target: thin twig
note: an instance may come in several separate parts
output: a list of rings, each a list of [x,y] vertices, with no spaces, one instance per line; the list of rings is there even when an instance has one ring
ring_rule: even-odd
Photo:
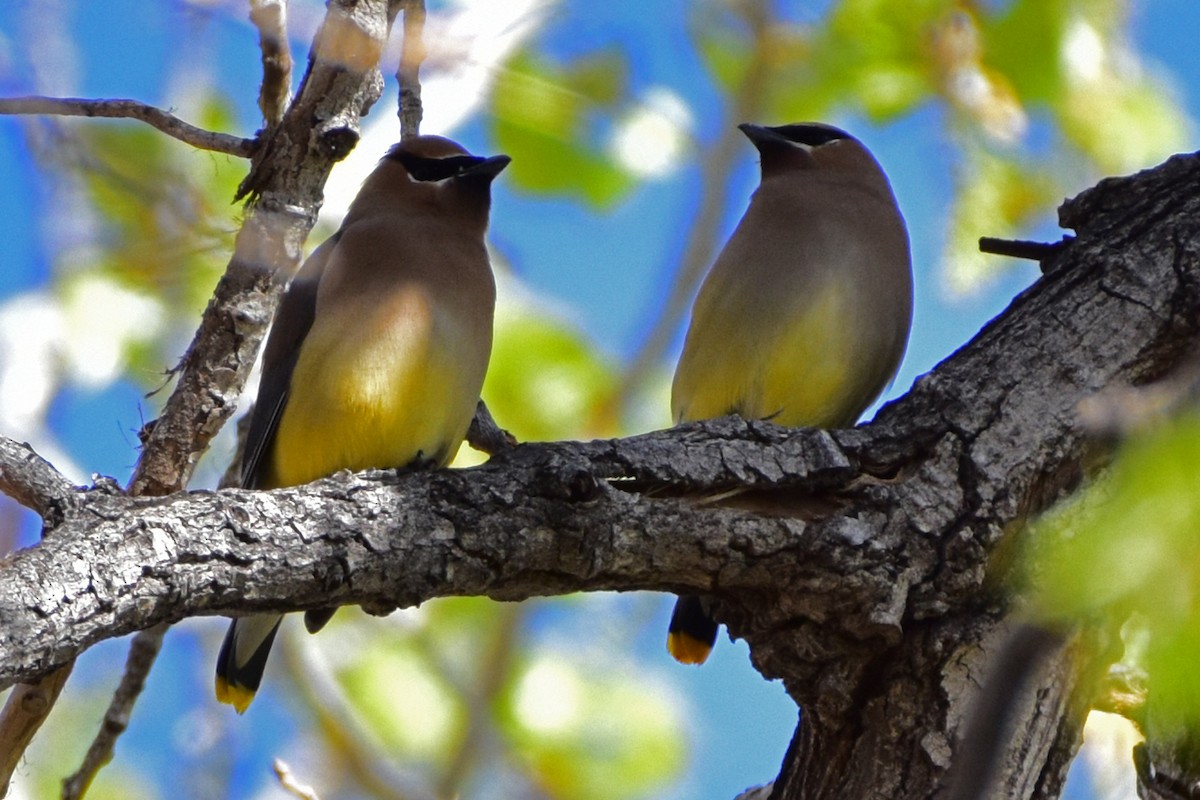
[[[290,97],[292,62],[287,34],[287,0],[251,0],[250,20],[258,28],[263,72],[258,103],[267,127],[275,126],[282,120]]]
[[[1041,264],[1061,252],[1064,246],[1074,239],[1065,236],[1060,242],[1047,243],[1024,240],[1010,240],[993,237],[980,237],[979,242],[979,250],[985,253],[1037,261]]]
[[[100,730],[92,742],[78,770],[64,781],[62,796],[63,800],[78,800],[83,797],[98,772],[111,757],[116,741],[128,726],[133,707],[144,686],[147,675],[154,663],[161,646],[163,638],[169,626],[161,624],[135,634],[130,647],[123,676],[103,718]]]
[[[205,130],[192,125],[165,111],[134,100],[114,99],[55,98],[39,96],[29,96],[14,98],[0,98],[0,114],[76,116],[98,118],[125,118],[141,121],[172,137],[197,148],[242,157],[250,157],[258,146],[255,140]]]
[[[33,682],[19,684],[13,688],[0,716],[6,724],[0,725],[0,798],[6,797],[12,776],[34,736],[53,707],[71,672],[74,662],[71,662]]]
[[[316,645],[303,638],[284,636],[283,653],[288,672],[293,676],[297,698],[306,705],[316,718],[330,748],[348,764],[350,775],[374,797],[394,800],[433,800],[436,796],[420,777],[397,768],[394,763],[394,755],[387,752],[351,707],[341,687],[325,663],[316,653]]]
[[[0,435],[0,491],[26,507],[35,511],[45,520],[52,523],[65,505],[70,503],[76,495],[76,487],[48,462],[31,449],[28,444],[24,444]]]
[[[401,126],[401,139],[407,139],[419,135],[423,113],[419,75],[420,67],[427,54],[423,39],[426,11],[424,0],[405,0],[403,7],[404,11],[402,52],[396,75],[399,86],[399,115]]]
[[[273,762],[274,771],[282,788],[301,800],[319,800],[319,796],[313,787],[299,783],[288,764],[281,759],[275,758]]]
[[[500,694],[511,678],[517,649],[516,644],[522,622],[528,612],[529,605],[499,604],[488,644],[477,660],[478,669],[471,687],[462,687],[461,694],[465,695],[467,714],[465,735],[450,748],[439,783],[437,793],[439,797],[459,797],[464,785],[468,783],[474,768],[483,755],[491,724],[490,714]]]
[[[624,374],[611,411],[618,413],[657,368],[681,321],[708,265],[713,261],[717,248],[717,234],[722,212],[727,207],[732,169],[742,138],[735,127],[738,123],[756,120],[762,110],[773,48],[768,46],[774,25],[769,2],[755,0],[738,7],[752,32],[751,61],[740,84],[731,94],[732,104],[722,124],[722,133],[716,142],[701,155],[701,206],[690,229],[688,239],[670,292],[649,333]]]

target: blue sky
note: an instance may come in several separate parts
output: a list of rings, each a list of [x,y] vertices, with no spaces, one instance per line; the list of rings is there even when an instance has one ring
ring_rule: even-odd
[[[614,360],[626,359],[637,347],[670,281],[669,268],[686,230],[675,222],[695,207],[698,178],[694,164],[665,181],[648,183],[604,216],[570,202],[546,202],[497,183],[491,239],[522,281],[562,309]],[[178,58],[214,72],[213,80],[233,101],[242,126],[233,133],[250,136],[257,124],[256,87],[245,78],[259,74],[258,50],[251,30],[238,20],[194,11],[189,19],[174,4],[141,0],[114,0],[105,3],[45,4],[49,15],[59,7],[79,48],[74,74],[61,76],[65,92],[89,97],[130,97],[171,108]],[[1037,275],[1028,264],[1005,263],[984,290],[968,298],[949,299],[937,269],[945,235],[941,221],[951,202],[950,172],[957,152],[942,138],[940,112],[929,107],[879,131],[854,119],[836,120],[862,137],[888,171],[911,232],[917,293],[914,329],[906,359],[890,392],[894,397],[965,341]],[[722,640],[711,662],[703,669],[678,670],[674,677],[704,718],[697,725],[693,766],[681,797],[729,798],[748,785],[771,778],[777,769],[795,723],[795,709],[777,684],[768,684],[749,667],[746,646]],[[549,52],[563,56],[619,41],[633,60],[634,90],[665,84],[698,109],[717,102],[708,83],[695,78],[700,68],[671,37],[675,29],[653,21],[679,18],[688,4],[681,0],[589,4],[569,0],[555,19],[586,20],[585,25],[550,25]],[[44,284],[56,248],[53,199],[16,123],[0,117],[0,223],[6,246],[0,261],[0,300]],[[132,466],[142,400],[137,388],[121,382],[97,391],[70,385],[53,406],[49,420],[59,440],[82,469],[125,478]],[[1200,50],[1193,42],[1200,25],[1200,5],[1191,0],[1159,0],[1137,4],[1134,31],[1137,48],[1173,76],[1176,92],[1193,119],[1200,118]],[[180,712],[173,675],[209,671],[211,657],[189,633],[203,623],[189,623],[171,637],[120,759],[134,752],[170,771],[170,755],[159,744],[174,735],[170,720]],[[27,2],[0,3],[0,95],[33,93],[30,65],[23,59]],[[747,144],[739,160],[737,182],[724,222],[724,233],[732,229],[757,179],[754,152]],[[238,767],[254,786],[270,743],[246,736],[246,751]],[[645,659],[663,659],[661,630],[651,625],[641,632],[635,646]],[[491,152],[484,125],[469,121],[454,133],[476,151]],[[123,645],[114,642],[88,654],[93,664],[123,659]],[[254,720],[256,727],[288,722],[287,711],[272,707]],[[1048,239],[1058,237],[1051,210],[1033,235]],[[89,684],[86,658],[75,674],[78,685]],[[1078,797],[1087,796],[1082,780],[1072,788]],[[373,115],[391,114],[385,100]],[[701,140],[715,136],[714,130],[697,130]],[[670,603],[663,597],[661,614],[664,622]],[[787,13],[807,13],[796,3]]]

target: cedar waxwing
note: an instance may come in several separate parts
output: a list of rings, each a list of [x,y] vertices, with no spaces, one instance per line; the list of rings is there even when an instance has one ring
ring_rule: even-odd
[[[893,378],[905,348],[911,323],[912,279],[906,227],[884,172],[866,148],[850,134],[826,124],[803,123],[777,127],[739,126],[761,154],[761,181],[745,214],[701,286],[672,386],[672,412],[676,422],[713,418],[729,414],[791,426],[843,427],[852,425]],[[701,597],[679,597],[669,626],[668,651],[681,663],[703,663],[715,642],[717,627]]]
[[[365,181],[338,231],[311,254],[284,295],[264,351],[261,383],[247,439],[242,469],[242,487],[266,489],[303,484],[338,471],[448,463],[463,441],[479,398],[491,350],[495,287],[484,239],[488,221],[491,182],[511,161],[507,156],[475,157],[447,138],[422,135],[393,146]],[[244,713],[259,686],[281,615],[234,618],[222,645],[216,669],[216,698]],[[306,627],[314,633],[332,616],[332,609],[307,612]]]

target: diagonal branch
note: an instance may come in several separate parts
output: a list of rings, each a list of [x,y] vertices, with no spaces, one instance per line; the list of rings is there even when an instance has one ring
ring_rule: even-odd
[[[63,782],[62,800],[77,800],[83,797],[101,768],[111,759],[116,740],[123,734],[127,727],[136,701],[144,687],[145,680],[159,653],[166,626],[161,625],[139,633],[131,644],[122,679],[103,717],[100,731],[91,743],[79,768]]]
[[[620,411],[659,367],[666,351],[687,313],[701,281],[716,255],[721,218],[729,202],[731,169],[744,143],[744,138],[736,129],[737,124],[758,119],[764,106],[774,49],[771,44],[775,22],[771,3],[760,0],[733,5],[742,17],[751,34],[748,63],[742,81],[730,92],[731,104],[720,126],[721,133],[699,158],[701,169],[700,205],[695,215],[667,297],[660,305],[650,329],[623,375],[615,397],[613,411]]]
[[[30,96],[15,98],[0,98],[0,114],[75,116],[98,118],[119,118],[139,120],[174,138],[200,149],[242,157],[252,157],[258,146],[258,141],[205,130],[192,125],[163,110],[130,99],[91,99]]]
[[[268,129],[282,121],[290,95],[292,67],[292,62],[287,33],[287,0],[251,0],[250,18],[259,33],[263,78],[259,95],[259,106]]]
[[[64,516],[65,510],[75,499],[77,487],[50,464],[33,451],[29,445],[19,443],[0,434],[0,491],[38,514],[52,526]]]

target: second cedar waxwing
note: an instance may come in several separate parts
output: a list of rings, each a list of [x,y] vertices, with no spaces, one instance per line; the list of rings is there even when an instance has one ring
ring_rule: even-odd
[[[422,135],[393,146],[364,182],[337,232],[310,255],[283,297],[264,351],[261,383],[248,434],[242,468],[242,487],[264,489],[300,485],[344,469],[390,468],[421,464],[444,465],[456,454],[474,414],[490,356],[496,288],[485,244],[492,181],[511,161],[507,156],[476,157],[448,139]],[[216,698],[244,713],[259,686],[281,615],[240,617],[232,620],[217,660]],[[306,613],[306,628],[315,633],[333,613],[322,609]]]
[[[788,426],[846,427],[853,424],[893,378],[904,351],[911,323],[912,277],[906,227],[885,174],[868,150],[847,132],[825,124],[803,123],[774,127],[741,124],[740,128],[760,152],[761,181],[742,219],[701,286],[672,386],[672,411],[676,423],[733,414]],[[703,663],[715,643],[717,627],[701,597],[679,597],[669,626],[668,651],[681,663]]]

